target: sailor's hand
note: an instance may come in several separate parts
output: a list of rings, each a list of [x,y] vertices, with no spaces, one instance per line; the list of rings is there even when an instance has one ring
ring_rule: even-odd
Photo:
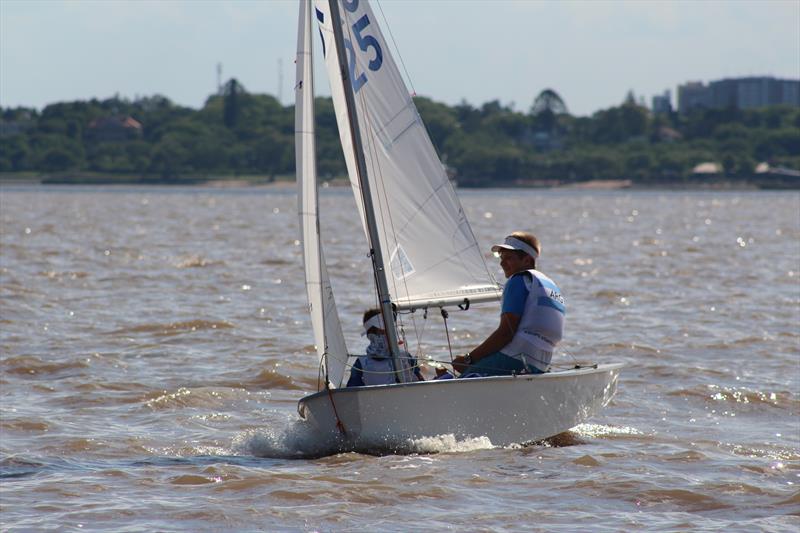
[[[453,367],[457,372],[462,373],[472,363],[471,358],[469,354],[458,356],[453,359]]]

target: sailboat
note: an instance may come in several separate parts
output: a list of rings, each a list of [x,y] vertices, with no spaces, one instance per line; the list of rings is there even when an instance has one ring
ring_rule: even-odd
[[[498,446],[541,440],[565,431],[587,420],[609,402],[616,392],[621,364],[600,364],[538,374],[408,382],[400,363],[395,313],[425,312],[499,302],[503,290],[490,271],[451,183],[437,155],[367,0],[301,0],[298,29],[296,99],[296,156],[300,222],[308,305],[321,372],[320,388],[298,402],[299,415],[319,433],[336,438],[349,446],[401,445],[411,439],[449,435],[459,439],[485,437]],[[319,36],[348,173],[366,238],[366,250],[371,258],[377,298],[386,328],[396,384],[343,388],[350,360],[321,243],[315,156],[313,42]],[[315,18],[319,32],[311,28]]]

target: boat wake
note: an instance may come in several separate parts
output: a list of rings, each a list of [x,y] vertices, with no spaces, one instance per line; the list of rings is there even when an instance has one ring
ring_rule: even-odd
[[[322,435],[314,430],[313,426],[302,420],[293,420],[287,427],[279,428],[253,429],[236,435],[231,446],[235,454],[265,458],[286,459],[314,459],[342,453],[358,453],[370,455],[399,455],[453,453],[461,453],[496,448],[487,436],[461,439],[451,434],[396,441],[387,438],[371,442],[361,442],[355,444],[344,439]]]
[[[571,429],[580,437],[593,438],[614,438],[616,437],[623,438],[631,436],[643,436],[644,432],[632,427],[605,425],[601,424],[583,423]]]
[[[402,442],[393,442],[386,440],[375,442],[349,443],[341,439],[322,437],[303,421],[297,421],[284,430],[274,430],[265,429],[251,430],[234,437],[233,448],[237,454],[254,456],[264,458],[289,459],[314,459],[342,453],[357,453],[380,456],[385,455],[407,455],[418,454],[459,453],[496,448],[487,437],[468,438],[460,441],[453,434],[407,440]]]
[[[437,453],[460,452],[468,452],[485,449],[490,449],[495,447],[488,437],[467,438],[463,440],[459,440],[452,434],[448,434],[431,437],[425,437],[417,439],[411,439],[407,441],[409,448],[409,453],[432,454]]]
[[[327,438],[314,431],[313,427],[303,420],[295,420],[290,422],[288,427],[263,428],[250,430],[235,436],[232,447],[235,452],[244,455],[251,455],[264,458],[291,459],[312,459],[340,453],[342,449],[341,442],[334,438]]]

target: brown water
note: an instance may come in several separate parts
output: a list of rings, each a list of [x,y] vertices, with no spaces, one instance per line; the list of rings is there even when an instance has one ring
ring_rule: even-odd
[[[317,368],[304,298],[294,191],[270,189],[24,187],[0,187],[0,527],[4,530],[277,530],[281,531],[580,530],[796,530],[800,519],[800,198],[799,192],[673,192],[459,191],[479,241],[485,247],[515,228],[533,230],[545,244],[541,268],[561,284],[568,302],[568,331],[558,361],[626,362],[617,397],[600,416],[545,444],[495,449],[486,438],[459,442],[449,437],[412,442],[401,452],[327,454],[325,445],[297,420],[296,400],[317,387]],[[351,349],[364,349],[358,326],[360,312],[372,302],[363,238],[348,190],[325,190],[321,196],[330,269]],[[452,340],[457,351],[469,349],[496,325],[497,308],[451,314]],[[423,353],[446,359],[441,318],[417,319]]]

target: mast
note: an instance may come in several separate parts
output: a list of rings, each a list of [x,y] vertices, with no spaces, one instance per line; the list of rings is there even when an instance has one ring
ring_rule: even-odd
[[[370,251],[378,296],[391,356],[396,382],[403,383],[404,377],[399,358],[399,349],[395,322],[377,227],[361,137],[358,118],[355,112],[355,97],[350,78],[340,14],[337,0],[329,0],[329,6],[334,38],[343,87],[353,148],[355,153],[356,166],[370,243]]]

